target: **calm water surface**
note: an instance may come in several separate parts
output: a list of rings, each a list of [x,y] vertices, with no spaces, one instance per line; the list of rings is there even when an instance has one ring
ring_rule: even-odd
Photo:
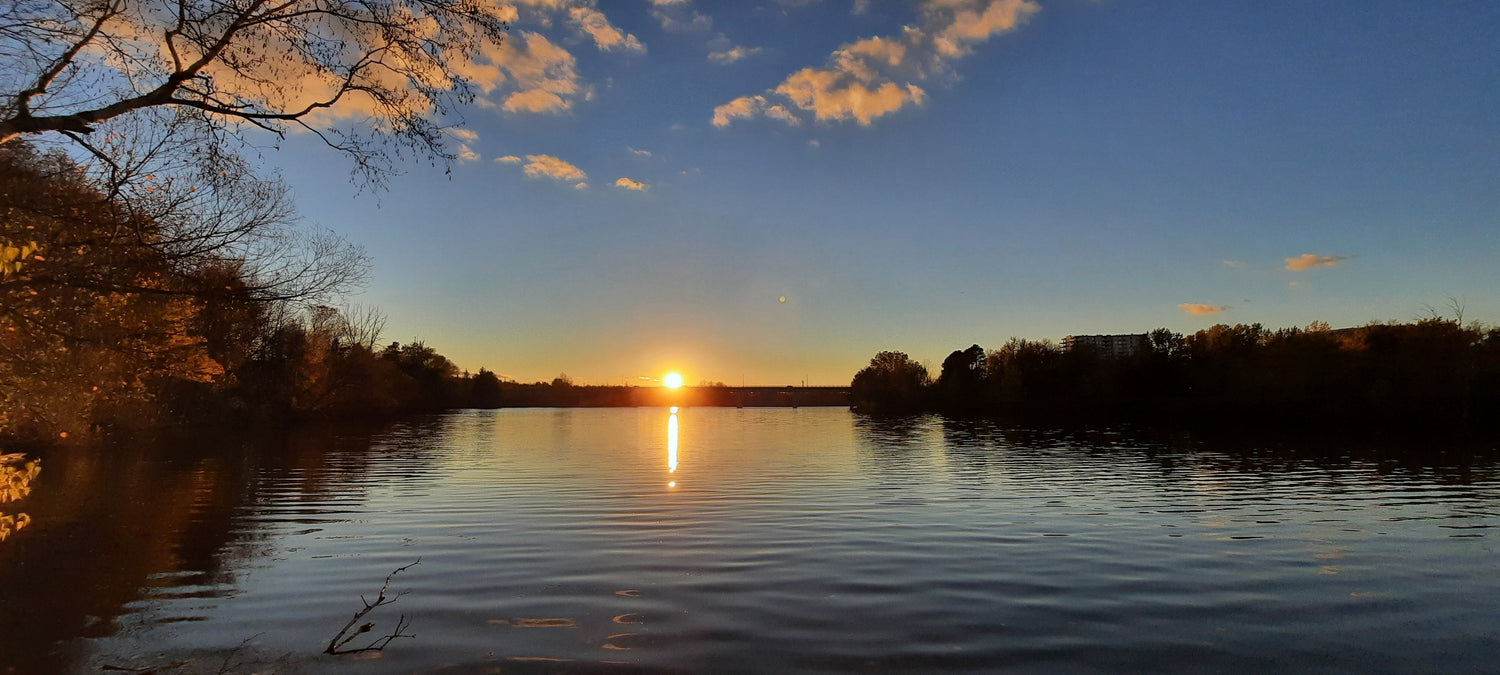
[[[1493,465],[1400,464],[1333,453],[1323,459],[1189,439],[1144,440],[1119,432],[1038,432],[933,417],[878,422],[838,409],[642,409],[471,411],[415,420],[375,435],[308,433],[275,442],[201,440],[187,446],[46,457],[29,495],[0,509],[29,514],[30,525],[0,542],[0,672],[100,672],[101,667],[165,667],[161,672],[438,672],[1139,671],[1496,672],[1500,665],[1500,482]],[[321,657],[322,647],[392,570],[421,558],[391,584],[409,594],[370,615],[378,635],[404,613],[413,633],[374,657]]]

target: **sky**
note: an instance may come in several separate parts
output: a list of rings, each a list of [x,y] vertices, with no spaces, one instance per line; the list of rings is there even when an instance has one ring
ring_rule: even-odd
[[[366,249],[376,264],[366,290],[348,300],[386,313],[386,340],[422,340],[467,370],[483,367],[519,381],[549,380],[562,373],[586,384],[644,384],[676,370],[690,383],[844,385],[879,350],[900,350],[936,369],[951,350],[1078,334],[1194,331],[1219,323],[1259,323],[1275,328],[1325,321],[1337,327],[1417,319],[1458,299],[1467,319],[1500,324],[1500,4],[1489,2],[1142,2],[1070,0],[525,0],[517,3],[509,39],[464,67],[481,94],[446,120],[458,160],[450,169],[414,162],[374,195],[351,184],[349,161],[307,135],[292,135],[269,159],[290,183],[306,221],[336,230]]]

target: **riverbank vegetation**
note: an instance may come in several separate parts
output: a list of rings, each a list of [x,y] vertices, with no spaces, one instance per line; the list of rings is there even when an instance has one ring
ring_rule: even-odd
[[[733,391],[720,385],[680,390],[619,386],[578,386],[564,374],[548,382],[518,383],[483,368],[469,374],[423,342],[383,342],[384,319],[376,309],[332,305],[361,284],[371,265],[359,249],[331,233],[305,228],[295,218],[282,184],[255,176],[241,161],[227,156],[195,161],[168,130],[140,137],[107,139],[115,155],[88,166],[59,150],[45,151],[18,139],[0,146],[0,383],[0,439],[10,443],[74,441],[105,431],[137,431],[184,424],[264,424],[317,420],[378,419],[453,408],[519,406],[744,405],[826,404],[842,400],[842,392]]]
[[[1052,342],[1013,338],[999,349],[987,351],[977,345],[950,353],[934,379],[924,366],[899,352],[881,352],[853,378],[851,395],[857,409],[873,412],[939,411],[950,414],[1058,418],[1117,418],[1182,422],[1208,420],[1260,425],[1366,424],[1447,431],[1478,430],[1490,424],[1500,406],[1500,329],[1434,316],[1413,322],[1376,324],[1336,330],[1320,322],[1304,328],[1267,329],[1259,324],[1217,325],[1186,336],[1161,328],[1146,335],[1133,355],[1111,359],[1080,343],[1070,350]]]
[[[190,164],[167,132],[154,137],[115,142],[125,148],[106,165],[83,166],[62,151],[41,151],[19,140],[0,145],[0,382],[0,437],[15,441],[79,438],[101,428],[136,429],[190,421],[271,420],[389,415],[461,405],[485,376],[468,376],[422,342],[379,344],[383,318],[374,310],[328,306],[361,283],[370,265],[360,249],[331,233],[302,227],[296,220],[281,183],[256,177],[238,159],[219,158],[205,164]]]

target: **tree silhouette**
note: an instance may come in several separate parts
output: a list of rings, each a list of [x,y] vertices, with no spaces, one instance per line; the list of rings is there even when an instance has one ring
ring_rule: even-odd
[[[460,68],[483,45],[503,40],[512,8],[480,0],[9,0],[0,6],[0,145],[27,134],[59,133],[79,141],[109,120],[154,109],[171,110],[200,129],[199,140],[218,145],[244,127],[258,128],[280,135],[295,127],[313,132],[331,146],[349,155],[366,178],[377,180],[392,159],[386,147],[447,157],[436,118],[473,93]],[[354,112],[374,122],[358,133],[335,127],[338,113]]]
[[[904,412],[918,410],[925,402],[925,389],[930,382],[930,377],[925,367],[909,358],[906,353],[884,350],[871,359],[870,365],[856,374],[851,382],[851,399],[856,407],[870,411],[887,412]]]
[[[986,370],[986,353],[982,347],[976,344],[966,349],[953,351],[944,361],[936,386],[941,403],[945,409],[956,411],[973,410],[979,408],[983,403],[982,397]]]

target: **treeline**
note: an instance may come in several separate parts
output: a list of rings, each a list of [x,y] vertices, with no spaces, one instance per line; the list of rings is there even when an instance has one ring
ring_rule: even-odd
[[[1453,430],[1490,425],[1500,412],[1500,329],[1436,317],[1409,323],[1390,323],[1335,330],[1320,322],[1305,328],[1269,330],[1259,324],[1217,325],[1187,336],[1161,328],[1146,335],[1134,356],[1107,359],[1083,344],[1068,350],[1052,342],[1013,338],[1000,349],[987,351],[977,345],[950,353],[934,380],[925,367],[899,352],[881,352],[852,379],[851,393],[856,409],[874,412],[940,411],[955,414],[1057,418],[1062,417],[1237,421],[1252,424],[1364,423]]]
[[[485,370],[470,376],[424,343],[380,345],[383,320],[377,312],[321,305],[358,283],[369,265],[361,252],[336,237],[297,226],[281,185],[255,178],[234,158],[199,158],[184,164],[181,149],[150,156],[162,143],[147,143],[87,167],[59,152],[43,152],[15,140],[0,147],[0,440],[31,441],[86,436],[101,428],[138,428],[197,421],[255,421],[387,415],[472,404],[499,391],[499,378]],[[180,161],[158,175],[151,167]]]

